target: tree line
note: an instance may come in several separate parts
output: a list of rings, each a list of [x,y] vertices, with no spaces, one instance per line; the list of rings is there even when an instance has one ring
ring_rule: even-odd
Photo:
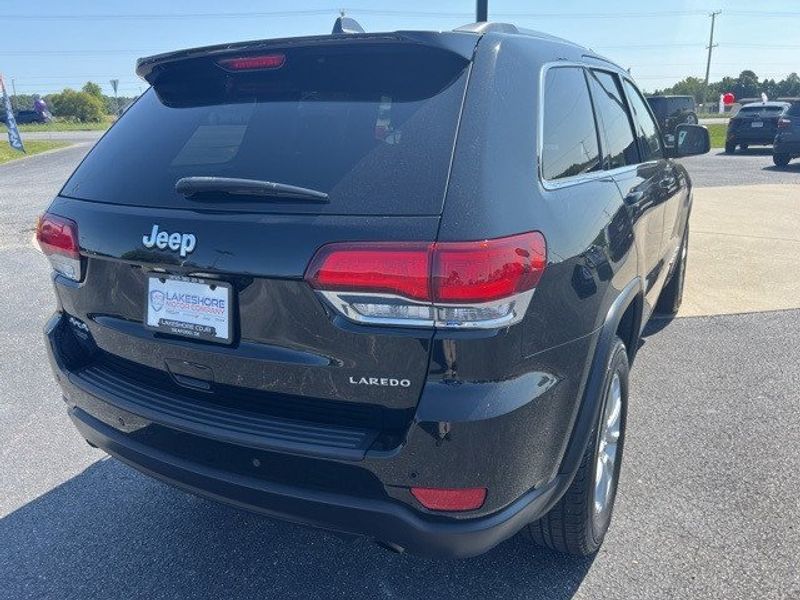
[[[133,101],[135,97],[120,96],[116,99],[112,96],[104,95],[101,88],[97,83],[89,81],[79,90],[65,88],[61,92],[44,95],[43,97],[52,115],[62,119],[83,122],[100,122],[110,115],[115,115]],[[16,110],[28,110],[34,107],[34,94],[18,94],[13,97],[13,102]]]
[[[705,95],[705,85],[703,79],[696,77],[688,77],[680,81],[671,87],[655,91],[653,95],[692,95],[697,102],[704,102],[704,97],[710,102],[716,102],[721,94],[729,92],[733,93],[737,99],[750,98],[759,98],[763,92],[771,99],[794,97],[800,97],[800,77],[795,71],[782,80],[768,79],[761,80],[753,70],[743,70],[738,77],[725,77],[719,81],[709,83],[707,95]]]

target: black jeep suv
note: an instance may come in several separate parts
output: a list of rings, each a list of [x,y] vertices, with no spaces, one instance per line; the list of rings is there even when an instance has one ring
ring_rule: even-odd
[[[629,369],[642,329],[656,306],[673,313],[681,303],[692,192],[687,170],[669,157],[708,151],[708,132],[700,126],[681,126],[675,150],[667,151],[648,105],[624,69],[578,45],[508,25],[483,23],[448,32],[348,33],[242,43],[188,50],[141,59],[136,69],[152,86],[96,144],[39,221],[36,238],[51,262],[58,309],[45,328],[52,364],[74,424],[88,442],[149,475],[196,493],[278,518],[367,536],[393,548],[440,556],[477,555],[518,531],[557,550],[582,554],[597,551],[611,519],[624,441]]]
[[[661,129],[666,145],[674,145],[677,127],[682,124],[698,124],[695,101],[692,95],[670,95],[668,96],[650,96],[646,98]]]

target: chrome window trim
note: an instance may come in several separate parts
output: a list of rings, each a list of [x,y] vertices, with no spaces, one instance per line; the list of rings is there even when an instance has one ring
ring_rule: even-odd
[[[605,65],[596,65],[572,61],[552,61],[542,65],[540,72],[539,85],[537,127],[537,172],[540,184],[546,191],[552,191],[591,181],[604,180],[609,180],[615,176],[636,170],[643,162],[624,166],[613,169],[580,174],[557,179],[548,179],[544,177],[542,161],[543,150],[544,106],[545,86],[546,76],[551,68],[579,68],[585,72],[590,69],[609,73],[618,76],[622,79],[627,78],[621,71]],[[599,139],[601,139],[599,126],[595,120],[595,125]],[[602,144],[598,144],[602,154],[603,149]],[[621,93],[625,94],[624,87]],[[586,92],[589,93],[588,84]]]

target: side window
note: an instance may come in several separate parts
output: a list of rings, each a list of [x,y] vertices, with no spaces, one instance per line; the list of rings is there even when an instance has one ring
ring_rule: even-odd
[[[585,77],[582,69],[573,67],[556,67],[548,70],[545,79],[543,118],[542,172],[545,179],[553,180],[590,172],[600,170],[600,162],[597,133]]]
[[[605,71],[589,70],[590,87],[595,109],[603,135],[604,169],[613,169],[639,162],[639,153],[623,95],[616,76]]]
[[[630,101],[635,124],[640,142],[641,149],[644,154],[642,161],[655,160],[663,157],[660,138],[660,134],[658,128],[650,114],[642,97],[638,90],[628,80],[624,80],[624,84],[627,96]]]

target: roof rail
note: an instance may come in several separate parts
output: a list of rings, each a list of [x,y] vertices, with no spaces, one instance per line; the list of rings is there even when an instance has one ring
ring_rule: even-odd
[[[332,30],[332,34],[349,34],[364,33],[365,31],[361,25],[354,19],[346,17],[342,14],[342,16],[338,17],[334,23]]]
[[[477,22],[464,25],[457,28],[453,31],[462,32],[478,33],[482,34],[491,32],[502,33],[519,33],[518,29],[514,24],[497,22]]]

